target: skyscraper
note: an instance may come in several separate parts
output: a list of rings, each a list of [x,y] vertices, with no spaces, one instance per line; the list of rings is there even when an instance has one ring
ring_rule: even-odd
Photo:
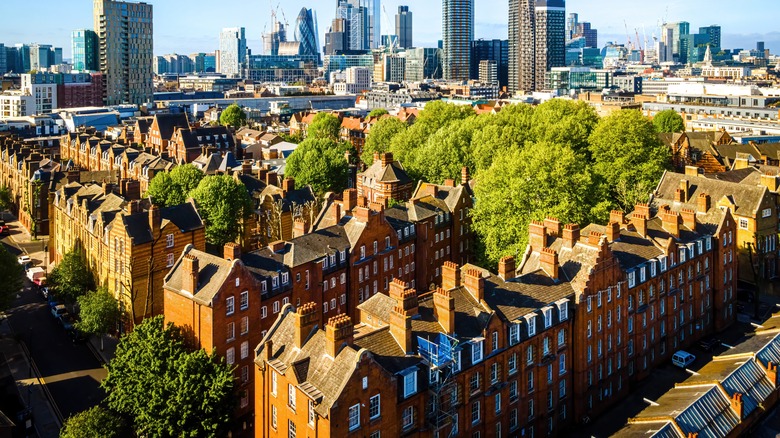
[[[508,69],[509,45],[507,40],[494,39],[490,40],[479,39],[471,42],[471,79],[481,79],[481,67],[482,61],[494,61],[493,67],[496,73],[496,82],[502,87],[508,85]]]
[[[443,0],[442,26],[443,32],[443,63],[444,79],[465,81],[469,79],[470,73],[470,50],[474,32],[474,0]]]
[[[398,12],[395,17],[395,33],[398,37],[398,46],[402,48],[413,48],[412,24],[413,20],[412,12],[410,12],[408,6],[398,6]]]
[[[112,0],[94,0],[93,9],[94,29],[98,36],[100,69],[104,77],[104,100],[107,105],[114,105],[124,103],[141,104],[153,101],[153,8],[151,4],[123,2]]]
[[[286,34],[286,29],[284,24],[278,21],[274,21],[273,24],[272,32],[263,35],[263,40],[264,54],[275,56],[279,55],[279,49],[280,43],[287,41]]]
[[[663,30],[671,30],[671,40],[669,40],[669,33],[665,31],[662,33],[662,37],[666,37],[667,40],[663,42],[672,49],[672,54],[676,61],[683,63],[687,63],[687,42],[684,36],[690,34],[690,25],[688,22],[664,23]]]
[[[94,31],[87,29],[80,29],[72,31],[72,62],[74,70],[83,71],[95,71],[99,70],[98,50],[99,46],[97,35]]]
[[[316,13],[310,9],[302,8],[297,18],[294,33],[294,37],[296,41],[300,42],[300,54],[308,56],[319,56],[319,45],[318,38],[319,34],[317,28]]]
[[[245,28],[240,27],[234,28],[224,28],[220,34],[220,73],[227,75],[229,77],[236,77],[241,75],[241,66],[246,56],[246,47]]]
[[[510,0],[509,5],[509,87],[510,91],[533,91],[543,87],[546,73],[553,67],[565,66],[565,51],[566,29],[565,0]]]

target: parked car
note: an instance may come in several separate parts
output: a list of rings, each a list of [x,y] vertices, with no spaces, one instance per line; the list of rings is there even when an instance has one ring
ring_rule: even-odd
[[[59,323],[62,325],[64,329],[69,331],[75,329],[75,325],[76,319],[71,313],[65,312],[59,316]]]
[[[6,236],[10,234],[10,228],[4,221],[0,220],[0,236]]]
[[[72,329],[68,330],[68,334],[74,344],[83,343],[87,341],[88,340],[88,336],[86,334],[74,327]]]
[[[696,357],[692,354],[682,350],[678,350],[680,351],[675,352],[672,358],[672,363],[676,366],[681,368],[685,368],[693,362],[695,361]]]
[[[46,278],[46,274],[43,268],[39,267],[32,267],[27,270],[27,276],[30,281],[39,286],[45,285]]]
[[[23,255],[18,257],[18,263],[25,266],[31,262],[31,258],[27,255]]]
[[[721,344],[720,340],[716,338],[712,338],[708,339],[704,339],[700,341],[699,342],[699,346],[705,351],[710,351],[714,349],[716,347]]]
[[[51,312],[53,316],[57,319],[58,319],[64,314],[68,313],[65,305],[61,304],[57,304],[51,308]]]
[[[57,306],[61,304],[58,302],[53,294],[49,293],[48,298],[47,296],[47,301],[50,308],[50,309],[54,309]]]

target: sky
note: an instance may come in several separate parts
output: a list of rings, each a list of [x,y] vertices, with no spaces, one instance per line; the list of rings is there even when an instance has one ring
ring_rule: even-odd
[[[780,2],[773,0],[742,0],[738,3],[722,0],[589,0],[567,0],[567,12],[579,12],[580,21],[590,21],[599,32],[599,45],[603,46],[607,41],[626,42],[626,25],[633,41],[636,28],[642,40],[659,34],[658,27],[660,22],[689,21],[694,32],[701,26],[722,25],[722,47],[727,48],[755,48],[755,41],[766,41],[766,47],[774,53],[780,53],[780,28],[773,26],[780,15]],[[325,40],[323,36],[335,14],[337,0],[218,0],[145,0],[154,5],[155,54],[209,52],[218,48],[218,37],[221,27],[246,27],[248,45],[256,55],[262,53],[261,34],[271,27],[271,9],[280,5],[286,19],[292,28],[301,7],[312,8],[317,12],[321,46]],[[34,8],[25,0],[2,0],[3,12],[0,16],[0,42],[9,45],[34,42],[62,47],[64,58],[71,58],[70,32],[79,28],[92,28],[92,0],[37,0]],[[433,47],[441,37],[441,0],[382,0],[387,16],[381,16],[382,34],[389,23],[393,26],[398,5],[407,4],[413,13],[413,38],[416,47]],[[475,0],[475,39],[507,38],[507,1]]]

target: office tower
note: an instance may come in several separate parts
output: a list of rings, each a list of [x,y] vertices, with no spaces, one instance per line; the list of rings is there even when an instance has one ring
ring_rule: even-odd
[[[8,72],[7,53],[6,46],[2,43],[0,43],[0,75],[2,75]]]
[[[367,45],[361,50],[366,50],[380,47],[381,33],[380,19],[381,9],[380,0],[348,0],[354,7],[362,9],[364,14],[363,23],[364,28],[363,33],[367,38]]]
[[[561,67],[565,65],[565,0],[536,0],[535,11],[535,82],[538,89],[543,87],[545,75],[552,67]]]
[[[470,73],[470,51],[474,30],[474,0],[443,0],[442,28],[443,32],[443,58],[444,79],[465,81],[469,79]]]
[[[419,82],[425,79],[440,79],[442,76],[442,49],[438,48],[415,48],[406,50],[406,64],[405,68],[406,76],[406,80],[412,82]]]
[[[80,29],[72,31],[72,61],[73,69],[79,71],[99,71],[98,49],[99,45],[97,35],[94,31],[86,29]]]
[[[768,53],[765,49],[765,42],[759,40],[756,44],[756,51],[758,52],[758,56],[759,58],[763,58],[768,57]],[[779,68],[780,67],[780,63],[778,63]],[[2,56],[1,53],[0,56]]]
[[[711,51],[715,53],[719,52],[721,48],[721,26],[717,25],[713,25],[705,27],[699,27],[699,34],[706,36],[707,44],[711,47]]]
[[[498,84],[498,71],[496,62],[493,60],[482,60],[479,64],[479,73],[478,78],[480,82],[485,83],[494,84]]]
[[[100,69],[104,76],[104,100],[107,105],[114,105],[124,103],[141,104],[153,101],[153,6],[145,3],[134,3],[111,0],[94,0],[93,16],[94,22],[94,29],[98,36]]]
[[[230,77],[238,77],[241,73],[241,66],[245,59],[246,53],[246,47],[245,28],[240,27],[234,28],[224,28],[220,34],[220,68],[219,72]]]
[[[343,26],[336,32],[345,32],[346,44],[345,50],[360,51],[370,50],[371,46],[370,31],[370,19],[368,10],[365,6],[361,6],[359,1],[354,0],[340,0],[337,10],[337,19],[343,19]]]
[[[398,37],[398,47],[405,48],[412,48],[413,46],[412,28],[413,18],[412,12],[410,12],[408,6],[398,6],[398,12],[395,17],[395,33]]]
[[[577,33],[577,27],[579,23],[578,18],[578,13],[570,13],[567,18],[566,25],[566,41],[573,39],[575,34]]]
[[[263,35],[263,40],[264,54],[267,55],[277,56],[279,53],[279,49],[280,43],[287,41],[286,36],[286,30],[284,24],[275,20],[273,23],[273,27],[271,32]]]
[[[591,48],[598,47],[598,31],[592,28],[590,22],[578,22],[573,37],[585,37],[585,47]]]
[[[318,39],[319,35],[317,26],[316,13],[311,9],[302,8],[297,18],[294,33],[294,39],[300,43],[300,54],[307,56],[317,56],[319,60],[319,43]]]
[[[533,91],[543,88],[546,72],[553,67],[565,66],[565,28],[566,24],[565,7],[565,0],[510,0],[509,5],[509,87],[510,91]]]
[[[683,36],[690,34],[690,24],[687,22],[677,22],[675,23],[668,23],[663,26],[664,31],[661,35],[668,39],[663,42],[672,49],[672,55],[679,62],[683,64],[687,62],[687,42]],[[671,30],[671,37],[669,40],[669,36],[667,30]]]
[[[54,60],[50,53],[54,49],[49,45],[34,44],[30,46],[30,69],[35,71],[46,69],[51,65],[52,65]]]
[[[497,78],[496,81],[501,86],[508,86],[509,58],[509,41],[497,39],[489,40],[480,39],[471,42],[471,72],[470,74],[472,79],[481,79],[481,62],[487,60],[495,62],[495,66]]]
[[[349,50],[347,26],[347,20],[343,18],[337,18],[333,20],[331,27],[325,35],[325,46],[324,51],[325,55],[334,55]]]

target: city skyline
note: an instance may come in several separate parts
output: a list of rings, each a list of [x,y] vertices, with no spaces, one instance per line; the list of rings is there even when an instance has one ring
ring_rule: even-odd
[[[692,31],[712,24],[722,25],[723,31],[723,48],[755,48],[755,41],[765,41],[767,48],[774,52],[780,52],[780,32],[774,31],[770,20],[756,20],[755,8],[764,8],[763,18],[780,14],[780,5],[761,3],[757,0],[747,0],[753,6],[732,10],[726,15],[704,0],[660,2],[656,4],[646,4],[641,17],[630,17],[631,10],[615,7],[618,3],[613,0],[568,0],[566,12],[578,12],[582,21],[588,21],[599,30],[599,47],[603,46],[607,41],[626,42],[624,19],[633,38],[635,28],[651,42],[653,33],[660,38],[657,24],[666,16],[668,22],[690,21]],[[192,7],[186,9],[188,15],[183,15],[179,4],[157,0],[147,0],[155,9],[155,54],[209,52],[218,49],[220,29],[227,27],[246,27],[247,43],[254,53],[262,53],[261,34],[271,28],[270,5],[249,12],[240,10],[244,2],[237,0],[226,0],[220,10],[212,10],[204,0],[191,0]],[[53,0],[42,0],[36,9],[26,8],[21,0],[7,0],[6,6],[15,13],[0,16],[0,25],[4,30],[2,39],[5,44],[37,42],[63,48],[63,58],[72,59],[70,37],[72,30],[92,27],[91,1],[81,0],[72,3],[66,8]],[[387,20],[381,15],[383,34],[389,28],[394,28],[394,17],[399,5],[409,5],[411,12],[418,18],[413,24],[414,42],[420,47],[434,47],[441,38],[441,2],[418,3],[401,0],[389,0],[382,3],[387,13]],[[507,39],[507,5],[489,8],[477,2],[475,6],[475,39]],[[313,8],[318,14],[320,42],[324,42],[324,34],[335,14],[335,6],[329,0],[290,0],[283,9],[286,19],[292,26],[301,7]],[[198,22],[197,30],[187,23]],[[28,23],[39,23],[35,27]]]

